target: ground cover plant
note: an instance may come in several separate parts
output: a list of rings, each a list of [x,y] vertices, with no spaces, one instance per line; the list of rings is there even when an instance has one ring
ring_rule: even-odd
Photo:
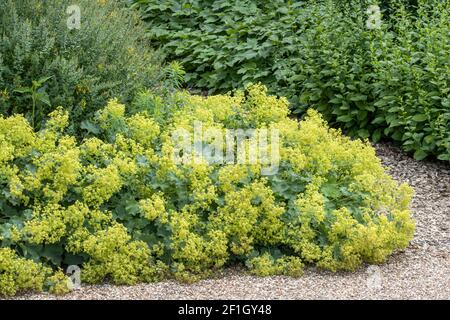
[[[332,126],[339,126],[349,135],[378,141],[385,138],[394,140],[419,160],[431,155],[445,161],[450,161],[450,35],[450,0],[338,1],[334,0],[312,1],[256,1],[250,0],[228,1],[133,0],[134,7],[140,9],[143,19],[147,22],[152,44],[161,46],[170,59],[181,60],[187,72],[187,81],[191,87],[220,93],[235,88],[243,88],[247,83],[260,81],[268,86],[271,93],[288,97],[294,112],[302,116],[310,106],[320,111]],[[381,12],[379,28],[369,28],[367,22],[377,13],[370,5],[379,5]]]
[[[364,262],[381,264],[393,251],[406,247],[413,236],[414,226],[409,209],[412,191],[408,185],[395,182],[385,171],[369,143],[344,137],[338,130],[329,129],[319,113],[311,109],[300,123],[290,118],[287,99],[269,95],[263,85],[253,85],[242,91],[208,97],[194,96],[182,91],[173,93],[169,98],[162,98],[149,91],[143,91],[127,106],[112,99],[89,120],[93,130],[81,142],[68,131],[70,112],[62,108],[54,110],[40,130],[36,132],[21,114],[0,118],[0,295],[11,295],[24,290],[49,290],[56,293],[68,292],[70,285],[61,270],[70,265],[80,265],[82,282],[96,283],[107,279],[118,284],[131,284],[173,277],[183,281],[194,281],[218,269],[234,264],[243,264],[254,274],[299,276],[305,264],[331,270],[353,270]],[[203,159],[181,163],[176,162],[177,145],[171,133],[182,127],[193,141],[195,122],[201,122],[204,129],[218,130],[247,128],[278,130],[280,159],[278,171],[271,175],[262,175],[263,161],[251,164],[229,163],[211,163]],[[202,147],[212,142],[204,135],[201,140]],[[242,146],[246,147],[250,139],[243,139]]]

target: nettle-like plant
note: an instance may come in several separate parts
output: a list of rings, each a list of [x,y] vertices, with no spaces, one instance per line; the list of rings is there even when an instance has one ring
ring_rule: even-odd
[[[413,236],[414,226],[409,209],[412,191],[406,184],[399,185],[385,171],[370,144],[342,136],[340,132],[329,128],[317,112],[310,109],[304,121],[290,120],[287,99],[267,95],[267,89],[261,85],[254,85],[244,90],[225,95],[204,97],[178,92],[166,104],[164,122],[155,118],[155,98],[149,93],[142,93],[129,110],[116,100],[112,100],[90,122],[96,132],[81,143],[66,133],[70,115],[62,109],[55,110],[41,132],[34,132],[22,115],[0,119],[0,246],[0,293],[11,294],[21,290],[51,288],[55,292],[65,292],[67,284],[57,268],[79,264],[83,282],[94,283],[107,279],[119,284],[130,284],[173,276],[182,281],[193,281],[225,266],[241,263],[256,275],[300,275],[305,263],[331,270],[355,270],[362,262],[381,263],[394,251],[406,247]],[[279,162],[276,174],[262,175],[263,162],[235,163],[210,163],[202,156],[196,161],[177,162],[177,142],[172,133],[181,128],[193,142],[197,122],[205,129],[270,129],[279,132]],[[205,135],[200,138],[200,145],[210,144],[211,140]],[[249,143],[249,138],[242,141],[243,146]]]

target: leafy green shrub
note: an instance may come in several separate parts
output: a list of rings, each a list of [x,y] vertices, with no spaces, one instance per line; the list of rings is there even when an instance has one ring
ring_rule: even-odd
[[[337,14],[331,9],[326,12],[319,25],[322,31],[312,37],[308,43],[313,43],[306,58],[292,62],[287,66],[295,74],[300,75],[305,80],[300,83],[291,82],[290,88],[292,93],[298,92],[298,111],[303,111],[310,107],[319,110],[331,124],[340,126],[350,135],[365,138],[370,137],[375,141],[388,137],[401,144],[406,151],[413,152],[416,159],[420,160],[431,154],[442,160],[450,160],[450,77],[450,44],[449,40],[450,28],[450,1],[419,1],[420,5],[415,14],[410,13],[402,6],[398,6],[391,16],[391,20],[383,24],[381,30],[370,30],[365,27],[365,17],[352,8]]]
[[[272,93],[288,97],[295,113],[303,114],[310,106],[322,112],[331,125],[343,128],[347,134],[377,141],[386,137],[395,140],[419,159],[431,154],[443,160],[450,160],[450,115],[449,111],[450,29],[450,0],[389,1],[380,2],[383,13],[381,30],[373,30],[366,27],[368,6],[377,1],[285,1],[221,0],[217,1],[135,0],[135,6],[141,9],[143,19],[148,23],[152,41],[163,48],[170,58],[180,60],[186,68],[188,82],[191,86],[216,92],[221,92],[259,81],[267,85]]]
[[[147,47],[145,30],[137,15],[117,1],[82,0],[75,2],[81,10],[81,25],[79,29],[69,29],[67,22],[71,16],[65,12],[74,1],[66,0],[5,0],[0,7],[0,113],[4,115],[22,113],[39,128],[44,120],[44,116],[60,105],[70,111],[72,125],[77,129],[83,120],[90,117],[112,97],[117,97],[124,102],[130,102],[134,94],[143,88],[161,86],[161,80],[165,75],[165,71],[160,67],[161,56]],[[32,91],[37,99],[32,99]]]
[[[371,57],[373,61],[374,82],[373,87],[374,105],[377,110],[373,122],[381,128],[385,127],[383,134],[401,143],[406,151],[414,152],[414,157],[420,160],[430,154],[435,155],[442,160],[450,161],[450,37],[450,1],[423,1],[415,16],[402,9],[398,10],[394,27],[394,34],[383,31],[375,35],[376,40],[371,50]]]
[[[161,125],[155,114],[155,98],[149,93],[142,93],[133,104],[128,117],[124,105],[113,99],[97,113],[91,124],[98,133],[79,143],[67,133],[69,113],[60,108],[53,112],[42,131],[34,132],[25,119],[18,115],[0,119],[0,246],[13,251],[22,259],[28,259],[52,268],[68,265],[82,265],[81,280],[91,283],[108,278],[116,283],[131,284],[140,281],[153,281],[170,275],[185,281],[196,280],[214,270],[233,263],[243,263],[257,275],[281,274],[299,276],[305,263],[332,270],[357,268],[362,262],[381,263],[394,250],[406,247],[413,236],[414,226],[409,210],[412,190],[407,184],[398,185],[384,170],[372,147],[367,143],[345,137],[338,131],[329,128],[316,111],[311,110],[302,122],[288,118],[288,100],[267,95],[267,89],[259,84],[233,94],[204,97],[177,92],[168,103],[166,121]],[[174,157],[178,147],[171,133],[182,127],[192,139],[197,121],[202,123],[204,130],[249,128],[278,130],[280,137],[280,161],[278,173],[262,176],[263,162],[246,163],[210,164],[203,158],[196,162],[178,163]],[[8,279],[0,282],[0,293],[13,294],[16,290],[1,257],[11,255],[10,251],[0,251],[0,275]],[[201,145],[212,143],[205,134],[201,139]],[[42,289],[40,280],[32,289]]]
[[[272,1],[234,0],[205,1],[201,0],[186,1],[172,0],[165,1],[151,0],[136,0],[134,6],[142,9],[142,17],[149,25],[148,31],[156,45],[161,44],[171,59],[180,59],[187,71],[187,81],[197,88],[208,88],[210,92],[225,91],[253,82],[260,81],[272,86],[278,81],[282,81],[283,75],[278,73],[279,65],[274,59],[274,55],[279,49],[293,44],[296,32],[301,29],[304,22],[302,12],[305,8],[303,3],[281,0]],[[272,80],[275,73],[276,80]]]

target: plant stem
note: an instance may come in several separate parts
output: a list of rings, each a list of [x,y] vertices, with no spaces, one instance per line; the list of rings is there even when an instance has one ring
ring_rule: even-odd
[[[35,109],[36,103],[34,93],[32,95],[32,122],[31,120],[32,124],[32,128],[35,129]]]

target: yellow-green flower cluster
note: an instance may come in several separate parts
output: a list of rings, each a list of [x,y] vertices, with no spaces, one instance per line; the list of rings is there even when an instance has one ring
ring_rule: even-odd
[[[156,220],[154,219],[159,218],[166,222],[168,221],[167,218],[167,212],[165,208],[165,202],[163,198],[159,195],[158,194],[154,194],[150,199],[145,199],[140,201],[140,206],[145,217],[147,219],[151,221]]]
[[[249,268],[251,273],[260,276],[281,275],[285,275],[297,277],[302,275],[304,266],[300,258],[292,256],[285,256],[281,258],[276,259],[272,257],[269,253],[265,253],[256,257],[249,259],[246,264]]]
[[[86,174],[88,180],[92,181],[87,187],[83,189],[82,195],[87,204],[93,207],[98,207],[108,200],[115,193],[119,191],[122,186],[122,181],[119,170],[116,165],[111,165],[105,168],[96,168],[92,166],[87,167]]]
[[[220,268],[226,261],[228,256],[227,247],[227,240],[224,233],[216,230],[198,233],[199,224],[199,216],[184,210],[181,212],[174,212],[171,218],[170,225],[173,231],[172,242],[170,248],[173,252],[172,257],[176,262],[174,265],[176,270],[175,275],[178,279],[188,280],[189,276],[194,276],[202,273],[211,271],[211,268]]]
[[[80,250],[90,256],[91,260],[84,265],[82,276],[82,280],[89,283],[97,283],[109,276],[116,284],[134,284],[140,280],[150,280],[150,277],[154,275],[154,269],[150,263],[149,250],[148,246],[143,242],[137,241],[131,241],[131,238],[124,226],[119,224],[114,224],[104,230],[100,230],[93,234],[87,235],[86,239],[80,239],[81,243]]]
[[[225,204],[217,210],[217,214],[211,217],[211,223],[216,228],[223,231],[229,238],[230,251],[234,254],[239,255],[245,255],[250,253],[255,242],[261,245],[275,245],[283,240],[283,224],[280,218],[284,212],[284,208],[276,204],[273,193],[264,181],[257,181],[237,191],[231,191],[225,195]]]
[[[111,122],[119,120],[123,120],[123,119],[125,112],[125,107],[124,105],[119,103],[117,99],[112,99],[108,104],[106,108],[98,112],[98,118],[100,122],[100,123],[103,128],[107,128],[111,126]]]
[[[151,147],[153,140],[157,138],[160,132],[159,126],[155,122],[154,120],[142,114],[136,114],[127,119],[127,123],[130,130],[130,138],[135,141],[137,141],[144,147]]]
[[[20,257],[12,250],[8,248],[0,248],[0,295],[15,295],[17,292],[31,290],[39,291],[43,290],[45,286],[48,286],[50,291],[56,294],[62,294],[68,292],[67,278],[59,271],[55,272],[52,276],[52,270],[42,265]]]

